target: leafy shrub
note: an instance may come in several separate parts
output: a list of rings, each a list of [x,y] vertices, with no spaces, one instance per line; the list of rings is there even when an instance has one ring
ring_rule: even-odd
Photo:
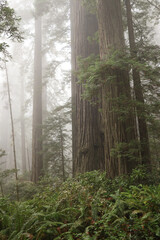
[[[160,183],[152,181],[147,183],[151,175],[145,176],[146,170],[141,168],[134,170],[131,176],[123,176],[113,180],[107,179],[104,173],[95,171],[77,176],[75,179],[69,179],[57,188],[48,186],[35,195],[33,199],[22,202],[12,202],[6,198],[0,198],[0,239],[17,240],[26,240],[30,239],[35,240],[79,240],[100,240],[107,239],[111,240],[122,239],[131,239],[135,240],[144,239],[160,239]]]

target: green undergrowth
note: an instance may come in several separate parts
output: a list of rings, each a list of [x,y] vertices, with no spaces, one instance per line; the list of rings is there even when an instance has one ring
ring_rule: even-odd
[[[160,239],[160,192],[159,175],[158,171],[152,174],[147,173],[145,169],[139,168],[134,170],[131,176],[120,177],[114,180],[106,179],[105,173],[101,173],[96,171],[80,175],[74,179],[69,179],[58,188],[46,187],[41,192],[36,194],[33,199],[19,202],[9,200],[8,198],[0,198],[0,239],[3,240],[63,240],[84,240],[108,239],[110,240],[125,239],[142,240]]]

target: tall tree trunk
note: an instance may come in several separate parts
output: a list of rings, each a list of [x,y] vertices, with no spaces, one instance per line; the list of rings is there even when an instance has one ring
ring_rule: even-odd
[[[1,194],[4,199],[4,194],[2,181],[1,183],[0,181]]]
[[[32,140],[32,180],[33,182],[37,182],[42,173],[43,168],[42,149],[42,35],[41,22],[41,18],[39,10],[39,5],[37,0],[36,1],[36,9],[35,30],[35,46],[34,67],[34,80],[33,101],[33,119]]]
[[[62,127],[60,118],[59,120],[59,124],[60,138],[61,149],[61,153],[62,167],[62,176],[64,182],[66,180],[65,171],[65,164],[64,149],[64,140]]]
[[[46,67],[47,65],[45,53],[44,52],[42,59],[42,67],[43,65],[42,70],[43,75],[42,88],[42,122],[44,125],[46,118],[47,120],[47,82],[45,82]],[[45,154],[46,154],[44,150],[43,153],[43,166],[44,174],[47,173],[48,169],[48,162],[44,159],[46,159]],[[43,131],[42,129],[42,133],[43,135]]]
[[[43,49],[42,58],[42,118],[43,122],[46,120],[47,116],[47,82],[46,78],[47,68],[47,61],[46,52],[48,52],[44,49],[44,46],[48,45],[47,44],[47,36],[45,25],[46,27],[45,20],[46,20],[45,16],[43,16],[42,21],[42,45]],[[44,5],[45,7],[45,2]]]
[[[24,99],[24,81],[23,77],[24,75],[22,70],[21,72],[21,77],[22,75],[21,84],[21,148],[22,154],[21,152],[22,160],[22,171],[23,173],[27,170],[26,165],[26,149],[25,144],[26,146],[25,139],[25,123],[24,112],[25,108]]]
[[[82,84],[77,84],[77,79],[73,72],[72,79],[72,106],[73,110],[72,119],[73,155],[73,176],[80,172],[81,173],[98,169],[104,169],[104,161],[103,138],[103,134],[101,131],[101,117],[98,108],[99,108],[98,104],[92,105],[87,101],[82,98],[82,94],[84,91]],[[98,55],[99,51],[98,45],[96,42],[90,43],[87,38],[94,35],[98,29],[98,26],[96,16],[89,13],[86,10],[82,5],[82,0],[71,0],[71,30],[72,34],[71,38],[72,56],[72,71],[74,72],[78,70],[78,57],[87,57],[92,54]]]
[[[47,118],[47,84],[43,78],[42,94],[42,114],[43,124]],[[45,63],[45,55],[44,57],[43,64],[43,68],[45,74],[46,61]]]
[[[105,155],[106,169],[108,177],[113,178],[116,176],[123,174],[130,173],[132,169],[136,166],[136,159],[137,155],[136,150],[134,152],[134,146],[136,139],[136,134],[134,122],[134,117],[132,112],[131,101],[131,97],[129,79],[129,75],[127,71],[118,68],[114,70],[109,70],[113,80],[108,79],[104,79],[104,83],[102,87],[102,104],[104,124],[105,145]],[[121,7],[120,0],[97,0],[97,9],[99,33],[100,55],[101,59],[104,60],[108,59],[114,50],[117,51],[124,51],[125,42],[124,41],[124,35],[122,23]]]
[[[8,160],[9,160],[8,157],[9,148],[10,144],[10,120],[9,122],[10,118],[9,113],[8,106],[5,107],[3,106],[2,105],[1,114],[2,112],[1,116],[0,127],[1,125],[0,132],[0,148],[4,150],[5,150],[6,154],[6,155],[2,157],[2,161],[5,163],[2,165],[2,169],[5,170],[10,167],[11,167],[11,166]]]
[[[30,160],[30,156],[28,146],[27,148],[27,155],[28,169],[30,173],[31,171]]]
[[[140,138],[141,152],[142,164],[145,164],[150,165],[151,161],[150,156],[150,151],[149,142],[147,125],[145,117],[144,97],[143,94],[141,83],[140,75],[139,71],[135,68],[133,68],[132,71],[134,87],[135,97],[137,101],[137,105],[136,107],[138,119],[139,133]],[[126,0],[125,3],[126,3],[127,15],[127,21],[128,27],[129,39],[131,55],[133,58],[138,56],[137,55],[136,46],[135,41],[134,30],[133,26],[132,13],[130,0]]]
[[[12,105],[10,91],[10,87],[8,73],[6,61],[5,59],[5,67],[6,75],[7,85],[8,99],[10,114],[11,125],[12,135],[13,152],[14,161],[15,173],[16,187],[16,191],[17,201],[19,201],[19,195],[18,180],[18,175],[17,162],[16,153],[15,138],[15,134],[14,125],[13,116]]]

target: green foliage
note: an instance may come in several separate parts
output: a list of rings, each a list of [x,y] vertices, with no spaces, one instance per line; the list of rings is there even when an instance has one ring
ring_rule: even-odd
[[[1,149],[0,150],[0,158],[6,155],[5,151]]]
[[[112,102],[112,111],[116,113],[119,121],[123,121],[129,116],[130,112],[138,108],[142,110],[138,115],[144,117],[147,121],[149,130],[149,134],[151,145],[152,160],[159,162],[160,158],[160,154],[158,148],[160,140],[159,131],[160,133],[160,121],[159,123],[160,114],[159,110],[160,108],[159,93],[160,87],[159,83],[160,69],[159,65],[160,61],[159,57],[156,53],[160,51],[158,46],[146,46],[139,49],[138,56],[134,58],[131,57],[126,48],[126,53],[119,51],[113,51],[111,55],[105,60],[100,60],[99,56],[92,55],[84,59],[80,59],[79,64],[79,71],[77,72],[77,76],[79,80],[79,84],[82,84],[84,90],[82,97],[90,102],[101,101],[101,89],[105,86],[111,86],[113,83],[113,88],[116,80],[116,75],[119,69],[131,73],[131,69],[137,69],[138,72],[140,72],[142,85],[144,96],[144,103],[135,100],[134,97],[130,100],[122,94],[116,98],[112,98],[108,93],[105,100]],[[112,151],[111,155],[123,155],[123,149],[129,148],[131,152],[127,152],[132,159],[133,151],[138,151],[139,148],[138,143],[129,143],[134,146],[127,146],[127,143],[118,144]],[[132,76],[130,79],[131,85],[133,85]],[[120,82],[117,84],[121,84]]]
[[[27,200],[32,198],[40,189],[34,184],[30,181],[20,181],[19,179],[18,183],[19,193],[19,197],[21,201]],[[16,200],[16,188],[17,182],[12,178],[9,179],[8,178],[6,183],[5,184],[3,180],[3,195],[8,196],[9,199],[13,201]]]
[[[132,7],[133,17],[135,34],[136,38],[136,41],[139,46],[146,45],[146,44],[148,41],[152,41],[152,39],[154,35],[154,26],[159,23],[159,12],[160,14],[159,2],[156,0],[151,1],[149,0],[133,0],[135,1],[131,1]],[[150,22],[150,24],[147,23]]]
[[[17,171],[14,169],[9,169],[7,170],[2,171],[1,169],[0,174],[0,180],[1,184],[4,180],[6,180],[7,177],[9,177],[15,173]]]
[[[4,38],[5,37],[12,39],[10,40],[15,40],[21,41],[22,39],[21,33],[19,29],[19,26],[20,18],[15,15],[15,13],[14,9],[10,8],[6,0],[2,0],[0,3],[0,36]],[[3,43],[0,43],[0,52],[6,53],[6,49],[8,45],[4,42],[1,42]]]
[[[1,35],[5,35],[10,38],[13,39],[21,40],[20,32],[19,31],[18,27],[20,19],[20,18],[15,15],[15,10],[9,7],[8,6],[7,1],[3,0],[0,4],[0,33]]]
[[[16,171],[15,169],[9,169],[3,170],[1,167],[6,162],[0,162],[0,194],[3,196],[5,195],[4,188],[5,188],[5,184],[9,178],[11,178]],[[5,151],[0,149],[0,158],[6,155]]]
[[[71,109],[70,102],[62,106],[60,106],[53,110],[49,115],[43,126],[43,156],[45,168],[44,171],[55,179],[56,178],[63,180],[70,174],[71,170]]]
[[[110,152],[111,156],[117,157],[117,159],[124,159],[122,158],[127,159],[131,162],[133,161],[135,162],[140,163],[140,157],[138,158],[139,155],[140,145],[138,141],[131,141],[128,143],[123,142],[116,144],[114,148],[112,148]]]
[[[99,56],[96,56],[92,55],[84,59],[80,59],[79,62],[79,71],[77,72],[77,76],[79,80],[79,83],[82,83],[84,87],[85,91],[83,97],[89,100],[91,100],[94,95],[98,93],[98,91],[103,85],[108,83],[111,84],[115,81],[115,77],[117,73],[116,70],[120,70],[119,69],[128,71],[134,68],[141,72],[143,78],[149,81],[146,83],[146,87],[152,86],[151,85],[151,83],[156,82],[158,85],[159,73],[160,69],[158,65],[156,67],[155,65],[151,53],[148,55],[148,59],[147,60],[147,56],[141,53],[141,57],[133,58],[132,59],[128,53],[127,54],[128,51],[125,53],[121,51],[113,51],[109,58],[108,56],[106,60],[100,60]]]
[[[137,58],[131,59],[127,50],[125,55],[120,53],[113,53],[111,57],[105,61],[100,61],[99,57],[90,56],[86,59],[82,59],[80,60],[78,76],[80,82],[84,88],[83,97],[91,102],[95,102],[95,96],[99,95],[104,84],[110,84],[114,83],[114,79],[115,79],[113,71],[116,71],[117,68],[122,69],[126,69],[130,74],[131,85],[133,85],[131,73],[131,69],[135,68],[140,72],[141,80],[145,103],[145,107],[142,103],[132,100],[134,101],[128,103],[128,107],[124,107],[126,99],[122,96],[116,99],[112,99],[108,95],[106,100],[111,100],[114,104],[112,110],[119,114],[121,119],[125,118],[130,110],[130,107],[138,107],[143,110],[141,114],[147,121],[149,133],[150,144],[152,159],[156,162],[160,162],[160,154],[159,150],[160,138],[159,134],[160,130],[160,116],[159,112],[160,106],[159,96],[160,88],[159,82],[160,70],[159,46],[155,44],[153,40],[155,36],[155,27],[159,22],[160,4],[158,0],[149,1],[151,0],[131,0],[135,40],[136,47],[135,51],[137,55]],[[89,12],[96,13],[96,1],[89,1],[83,0],[83,3]],[[127,23],[125,1],[121,1],[122,5],[123,23],[126,32],[127,27]],[[126,45],[129,45],[128,41],[126,41]],[[113,153],[118,152],[113,149]],[[119,149],[120,145],[116,147]]]
[[[11,202],[6,198],[0,198],[0,239],[21,240],[25,240],[29,239],[52,240],[68,239],[77,240],[107,239],[111,240],[116,239],[131,239],[135,240],[144,239],[159,239],[160,235],[160,190],[159,179],[157,183],[150,173],[147,174],[147,169],[141,168],[136,168],[130,176],[125,176],[119,177],[112,181],[106,178],[105,173],[101,173],[96,171],[77,176],[75,179],[69,179],[58,188],[54,189],[50,187],[46,187],[31,200],[19,203],[15,202]],[[159,176],[158,171],[156,176]]]
[[[95,14],[96,12],[96,1],[94,0],[83,0],[83,4],[86,8],[88,12],[89,11],[91,13]]]

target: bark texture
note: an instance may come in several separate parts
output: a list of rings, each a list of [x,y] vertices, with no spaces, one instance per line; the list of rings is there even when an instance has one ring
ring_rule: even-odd
[[[136,111],[137,109],[138,124],[140,140],[141,152],[142,164],[145,164],[150,165],[151,163],[150,152],[149,141],[147,125],[145,115],[144,98],[141,83],[140,75],[139,70],[138,72],[136,68],[133,68],[132,71],[135,97],[137,101]],[[137,57],[137,53],[135,41],[134,30],[133,26],[132,13],[130,0],[126,0],[125,3],[126,3],[127,17],[128,31],[129,35],[129,39],[131,55],[133,58]]]
[[[127,71],[116,68],[109,71],[113,79],[104,79],[104,83],[102,89],[102,104],[104,124],[105,133],[104,131],[105,138],[104,142],[105,146],[105,157],[106,169],[108,177],[113,178],[118,175],[130,173],[132,169],[136,166],[136,159],[137,155],[136,150],[134,153],[134,146],[136,138],[136,132],[134,122],[134,116],[132,112],[130,87],[129,80],[129,76]],[[124,40],[124,35],[122,23],[121,7],[120,0],[97,0],[98,23],[99,31],[100,56],[102,60],[106,59],[110,57],[114,50],[119,50],[123,51],[125,43]]]
[[[36,9],[35,30],[35,46],[34,67],[34,80],[33,101],[33,119],[32,140],[32,180],[33,182],[37,182],[42,173],[43,166],[42,151],[42,37],[41,16],[37,13],[39,13],[38,4],[36,4],[37,9]]]
[[[77,84],[77,79],[74,73],[78,68],[78,57],[87,57],[92,54],[98,55],[99,51],[98,44],[95,42],[91,43],[87,40],[89,36],[93,36],[98,29],[98,26],[96,16],[88,13],[82,5],[82,0],[71,0],[71,13],[72,47],[72,69],[73,73],[72,78],[72,100],[73,112],[72,116],[73,146],[73,175],[80,173],[97,169],[104,169],[104,161],[103,138],[103,134],[101,131],[102,126],[100,112],[99,114],[98,108],[99,108],[98,104],[92,105],[87,101],[81,98],[81,96],[84,91],[82,84]]]

